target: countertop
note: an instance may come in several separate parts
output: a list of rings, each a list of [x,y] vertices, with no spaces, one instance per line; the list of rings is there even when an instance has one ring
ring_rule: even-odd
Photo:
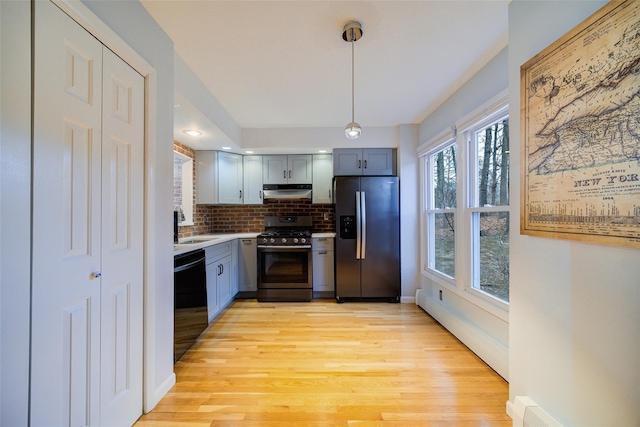
[[[257,232],[252,233],[236,233],[214,234],[200,235],[183,238],[178,240],[181,242],[192,240],[203,240],[196,243],[182,243],[174,244],[174,255],[178,255],[184,253],[198,249],[203,249],[209,246],[230,241],[236,239],[241,239],[254,238],[261,233]]]
[[[236,239],[241,239],[256,238],[260,232],[254,232],[250,233],[236,233],[214,234],[199,235],[183,238],[178,241],[183,242],[193,240],[198,240],[198,243],[182,243],[174,244],[174,255],[178,255],[198,249],[203,249],[209,246],[230,241]],[[334,238],[337,233],[331,232],[322,232],[318,233],[312,233],[312,238]]]

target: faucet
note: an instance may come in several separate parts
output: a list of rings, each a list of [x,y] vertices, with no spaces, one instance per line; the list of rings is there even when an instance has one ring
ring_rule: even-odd
[[[174,206],[174,211],[177,212],[178,212],[178,221],[179,223],[185,221],[185,216],[183,212],[181,204],[176,206]]]

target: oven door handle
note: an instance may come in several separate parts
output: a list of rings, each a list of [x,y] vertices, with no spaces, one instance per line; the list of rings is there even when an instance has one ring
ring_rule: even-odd
[[[258,245],[257,248],[262,249],[310,249],[313,247],[310,245],[300,245],[280,246],[262,246]]]

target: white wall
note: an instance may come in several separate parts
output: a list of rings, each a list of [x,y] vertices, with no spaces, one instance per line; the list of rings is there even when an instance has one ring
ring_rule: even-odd
[[[418,140],[418,125],[405,124],[399,126],[399,142],[397,163],[400,182],[401,260],[401,302],[406,303],[415,302],[415,293],[420,284],[420,226],[419,217],[420,213],[419,206],[419,171],[417,154]]]
[[[519,235],[519,209],[512,216],[510,245],[511,249],[511,300],[509,338],[510,342],[510,400],[519,395],[528,396],[565,426],[640,426],[640,250]],[[519,158],[520,66],[601,7],[605,1],[589,1],[571,2],[559,1],[537,2],[515,0],[509,6],[509,63],[510,127],[512,158]],[[519,164],[513,161],[511,172],[513,177],[521,176]],[[513,201],[519,200],[520,188],[514,184],[511,195]]]
[[[0,142],[0,297],[0,348],[2,352],[0,358],[0,426],[27,426],[29,353],[30,285],[30,162],[31,156],[30,123],[31,64],[30,55],[30,5],[28,1],[5,2],[0,0],[0,111],[1,115]]]
[[[417,303],[451,332],[505,379],[509,380],[509,313],[460,289],[439,282],[421,275],[421,283]],[[421,144],[455,125],[456,121],[464,117],[490,100],[507,88],[508,50],[505,48],[492,59],[461,88],[419,125],[419,140]],[[443,297],[439,298],[440,290]]]

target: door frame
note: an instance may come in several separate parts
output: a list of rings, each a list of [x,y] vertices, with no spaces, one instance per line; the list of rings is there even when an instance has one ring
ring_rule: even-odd
[[[143,406],[143,413],[149,412],[159,400],[175,383],[175,373],[165,383],[158,385],[154,384],[155,352],[155,311],[149,307],[154,307],[153,303],[156,299],[154,283],[156,264],[153,251],[147,250],[156,246],[155,233],[152,232],[159,217],[151,207],[156,205],[154,174],[157,161],[156,155],[157,149],[156,127],[157,73],[154,67],[149,63],[79,0],[50,0],[58,7],[98,40],[122,59],[141,75],[145,83],[144,106],[144,214],[143,257],[144,261],[143,272]]]

